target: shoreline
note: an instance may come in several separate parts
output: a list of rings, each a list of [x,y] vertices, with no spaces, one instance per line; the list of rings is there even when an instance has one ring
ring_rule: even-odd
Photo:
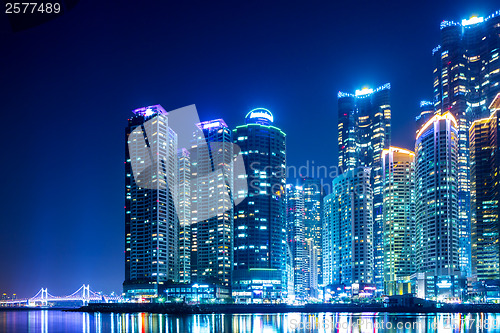
[[[260,314],[283,313],[322,313],[326,312],[341,313],[399,313],[418,314],[441,313],[500,313],[500,305],[476,305],[467,304],[445,305],[439,308],[433,307],[386,307],[379,305],[325,304],[311,304],[300,306],[293,306],[281,304],[275,305],[249,304],[251,305],[235,304],[187,305],[188,304],[154,304],[148,303],[144,304],[130,303],[96,303],[78,308],[65,310],[65,311],[94,313],[92,312],[111,313],[139,313],[143,312],[164,314],[181,315],[206,314]]]
[[[21,306],[23,307],[0,306],[0,312],[15,311],[39,311],[43,310],[58,311],[70,311],[78,309],[78,307],[29,307]]]

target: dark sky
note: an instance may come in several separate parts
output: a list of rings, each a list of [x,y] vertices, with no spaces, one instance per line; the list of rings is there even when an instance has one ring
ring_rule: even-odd
[[[287,133],[287,156],[289,165],[300,166],[307,162],[327,166],[337,164],[336,95],[339,90],[350,92],[365,86],[375,87],[390,81],[392,85],[393,145],[412,148],[414,139],[414,120],[420,99],[432,98],[431,51],[439,42],[439,24],[443,19],[460,20],[475,14],[487,16],[500,8],[498,1],[282,1],[203,1],[114,1],[82,0],[73,10],[45,24],[19,32],[12,33],[5,14],[0,17],[1,48],[0,61],[2,123],[1,150],[0,291],[31,297],[42,285],[55,295],[69,294],[86,282],[96,291],[120,291],[123,280],[124,186],[124,128],[133,108],[159,103],[169,110],[195,103],[202,120],[224,118],[230,127],[242,124],[245,114],[253,107],[266,107],[274,113],[276,125]]]

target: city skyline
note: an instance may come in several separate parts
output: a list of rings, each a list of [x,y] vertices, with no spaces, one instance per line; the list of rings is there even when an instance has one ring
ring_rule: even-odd
[[[5,264],[6,269],[13,274],[0,279],[0,291],[28,295],[37,290],[41,284],[66,290],[80,283],[80,279],[97,280],[98,289],[119,291],[122,278],[122,252],[117,250],[122,248],[122,194],[121,175],[108,177],[122,166],[123,160],[122,143],[124,122],[130,110],[136,107],[158,103],[165,105],[170,96],[161,97],[160,90],[139,96],[143,92],[140,88],[133,97],[125,98],[115,105],[109,99],[103,106],[109,111],[113,105],[113,112],[89,121],[82,110],[91,115],[91,108],[85,108],[74,112],[82,115],[82,119],[68,117],[72,110],[65,111],[61,119],[54,119],[53,113],[47,113],[47,125],[50,130],[52,124],[70,138],[75,138],[67,132],[73,127],[67,123],[80,122],[76,128],[82,137],[72,142],[82,151],[73,154],[71,140],[62,140],[56,132],[44,132],[37,129],[41,120],[38,116],[28,119],[26,125],[30,136],[20,142],[28,147],[27,154],[33,156],[35,165],[45,177],[36,175],[34,185],[21,177],[24,167],[14,170],[12,166],[5,166],[5,172],[17,176],[12,178],[20,180],[18,186],[9,179],[6,185],[14,190],[3,201],[9,204],[21,197],[22,187],[32,186],[25,199],[32,204],[31,209],[14,215],[12,208],[6,207],[6,221],[12,221],[2,239],[2,249],[6,251],[25,240],[27,246],[8,258]],[[210,108],[199,107],[202,121],[222,118],[234,129],[247,111],[259,106],[270,108],[290,140],[287,144],[291,165],[299,166],[308,161],[315,161],[319,165],[335,165],[335,138],[326,132],[315,139],[315,131],[309,131],[305,138],[297,134],[295,123],[304,108],[291,108],[293,117],[287,117],[286,96],[274,88],[263,94],[258,93],[259,89],[253,87],[239,100],[223,103],[219,100],[212,103],[202,94],[201,103],[197,103],[197,98],[188,94],[172,99],[176,104],[165,106],[169,110],[192,103]],[[391,82],[394,90],[403,89],[402,80],[391,80],[391,74],[368,72],[367,76],[356,72],[356,79],[316,84],[329,91],[322,99],[325,106],[316,106],[318,117],[335,121],[336,92],[340,90],[347,91],[364,88],[366,81],[372,89],[384,82]],[[404,94],[391,93],[396,102],[391,103],[395,127],[391,140],[395,145],[413,149],[410,143],[414,138],[412,129],[414,116],[418,115],[418,101],[429,98],[429,94],[420,92],[402,103]],[[434,44],[438,41],[438,23],[444,19],[462,19],[451,10],[436,22],[429,22],[428,30],[435,32],[425,37]],[[424,79],[417,89],[428,91],[432,71],[428,65]],[[62,109],[61,98],[56,95],[42,100],[46,107],[52,103]],[[16,225],[23,219],[30,228],[22,235]],[[74,193],[74,198],[67,199],[58,194],[57,188]],[[431,51],[419,45],[422,54],[427,55],[420,61],[427,62]],[[321,145],[322,140],[330,140],[328,147],[306,149],[311,145]],[[33,143],[33,136],[46,138],[43,150],[40,143]],[[14,108],[14,93],[7,101],[8,110]],[[67,181],[74,178],[81,195]],[[47,208],[53,206],[55,201],[62,208],[56,212]],[[7,153],[19,159],[19,153],[7,148]],[[111,258],[103,258],[98,255],[105,249]],[[497,9],[488,7],[488,11],[484,10],[485,17]],[[23,101],[20,106],[29,110],[35,110]],[[100,164],[105,151],[112,154]],[[83,206],[83,214],[75,214],[78,206]],[[52,204],[41,196],[55,198]],[[70,223],[61,224],[65,217],[70,217]],[[14,126],[9,131],[19,130],[13,117]],[[86,255],[81,254],[88,246],[92,247]],[[113,99],[122,94],[117,91],[113,91]],[[307,111],[313,121],[316,113]],[[111,131],[105,131],[108,124],[113,124]],[[90,129],[96,129],[98,134],[91,134]],[[48,193],[42,194],[39,189],[47,189]],[[54,163],[58,165],[54,171],[50,171]],[[102,192],[94,192],[97,184]],[[116,273],[107,272],[109,266],[113,269]],[[326,150],[327,158],[319,153]],[[27,155],[22,154],[20,160],[26,159]],[[21,283],[18,274],[25,277]],[[103,150],[96,154],[92,149]],[[307,94],[300,98],[307,100]],[[14,115],[7,114],[8,120]],[[73,242],[68,241],[78,235]],[[100,277],[105,272],[107,277]],[[43,27],[49,30],[54,27]]]

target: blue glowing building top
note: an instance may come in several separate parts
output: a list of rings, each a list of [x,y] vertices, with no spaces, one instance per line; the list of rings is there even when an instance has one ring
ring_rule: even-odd
[[[214,129],[225,128],[229,128],[223,119],[215,119],[217,120],[213,120],[197,123],[199,124],[196,124],[198,128],[202,130]]]
[[[246,124],[259,124],[269,126],[274,120],[274,118],[272,114],[268,109],[262,108],[256,108],[252,110],[245,116],[245,120]]]
[[[135,115],[141,115],[139,116],[149,117],[156,114],[162,114],[166,115],[168,113],[167,112],[162,106],[158,104],[159,105],[153,105],[136,109],[132,111]]]
[[[361,98],[368,97],[375,93],[379,92],[383,90],[390,90],[391,88],[390,82],[385,84],[375,89],[368,88],[366,87],[362,89],[358,90],[356,90],[354,94],[340,91],[338,93],[338,98],[348,97],[352,97]]]

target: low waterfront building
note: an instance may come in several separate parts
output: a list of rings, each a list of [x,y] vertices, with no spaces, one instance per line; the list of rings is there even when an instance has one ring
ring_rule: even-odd
[[[224,303],[230,301],[231,297],[230,289],[228,287],[217,284],[198,284],[168,283],[165,287],[163,294],[160,298],[160,301],[169,302],[201,303]]]
[[[282,282],[283,272],[277,269],[257,268],[249,268],[250,275],[245,271],[234,271],[233,275],[234,279],[232,292],[233,300],[237,303],[280,303],[283,298],[281,286]]]

